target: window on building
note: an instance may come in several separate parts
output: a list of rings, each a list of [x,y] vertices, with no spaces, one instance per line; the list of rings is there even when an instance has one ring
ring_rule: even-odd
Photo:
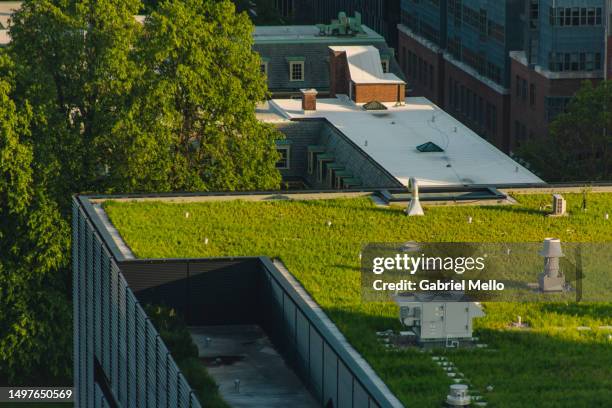
[[[268,62],[265,61],[260,64],[260,69],[261,73],[265,75],[266,77],[268,74]]]
[[[516,88],[516,92],[515,92],[517,97],[521,96],[520,95],[521,89],[521,78],[517,75],[516,74],[515,80]]]
[[[304,61],[291,61],[290,64],[290,81],[303,81],[304,79]]]
[[[517,147],[519,147],[524,144],[527,140],[527,130],[525,125],[518,121],[515,121],[515,142]]]
[[[530,101],[530,105],[533,106],[535,105],[536,95],[536,88],[535,84],[531,83],[530,86],[530,95],[529,97]]]
[[[574,7],[571,11],[572,15],[572,25],[577,26],[581,25],[580,24],[580,10],[578,7]]]
[[[429,68],[429,78],[430,82],[429,84],[430,90],[434,91],[434,70],[433,65],[430,65]]]
[[[596,15],[595,8],[591,8],[593,7],[587,9],[587,24],[590,25],[594,25],[595,23],[595,13]]]
[[[459,106],[459,96],[460,98],[459,91],[459,86],[457,81],[454,82],[454,86],[455,106],[455,110],[458,110]]]
[[[278,151],[280,157],[276,164],[276,168],[280,170],[283,170],[290,169],[290,146],[277,146],[277,153]]]
[[[597,8],[596,11],[595,25],[601,25],[602,23],[602,8]]]
[[[466,92],[466,115],[469,119],[471,117],[472,113],[471,105],[472,101],[472,93],[470,89],[467,89]]]
[[[578,71],[580,70],[579,55],[578,53],[571,53],[570,56],[570,70],[573,71]]]
[[[384,73],[389,73],[389,60],[387,59],[382,59],[381,61],[382,69]]]
[[[595,53],[594,56],[595,66],[595,70],[600,70],[601,68],[601,54],[599,53]]]
[[[530,3],[530,12],[529,16],[530,28],[535,30],[538,26],[539,14],[539,0],[531,0]]]

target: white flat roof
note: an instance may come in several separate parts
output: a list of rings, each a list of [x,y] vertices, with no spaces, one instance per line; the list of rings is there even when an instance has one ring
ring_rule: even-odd
[[[402,84],[406,83],[394,74],[383,72],[379,50],[373,46],[370,45],[366,46],[330,46],[329,48],[336,52],[342,52],[346,53],[351,80],[357,84]]]
[[[317,110],[305,113],[301,108],[301,101],[297,99],[277,99],[270,101],[270,105],[287,118],[325,118],[403,184],[408,185],[409,178],[416,177],[422,186],[432,186],[475,184],[492,184],[544,183],[541,179],[515,161],[425,98],[419,97],[406,98],[406,105],[396,107],[394,103],[385,103],[387,111],[367,111],[342,95],[335,99],[317,99]],[[418,151],[416,147],[431,141],[442,148],[444,152],[423,153]]]
[[[22,1],[0,1],[0,14],[11,14],[16,11],[20,9],[22,4]]]
[[[8,45],[10,43],[10,39],[9,30],[7,29],[0,29],[0,46]]]

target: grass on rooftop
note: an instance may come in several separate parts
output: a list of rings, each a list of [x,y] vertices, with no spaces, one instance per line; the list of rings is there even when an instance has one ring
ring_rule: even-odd
[[[434,365],[429,354],[413,349],[391,352],[378,342],[375,332],[388,329],[400,330],[395,304],[362,303],[360,288],[359,253],[363,244],[370,242],[539,242],[551,235],[567,242],[612,242],[612,220],[605,220],[604,214],[612,211],[612,194],[590,194],[587,213],[580,211],[582,195],[564,195],[568,200],[569,217],[547,218],[541,208],[550,202],[550,195],[521,195],[516,197],[521,204],[515,206],[451,207],[428,207],[424,218],[406,218],[399,208],[377,208],[368,198],[308,201],[170,203],[156,202],[105,202],[105,208],[111,220],[136,255],[141,258],[238,256],[267,256],[280,258],[337,325],[351,343],[367,360],[400,400],[409,407],[439,407],[452,382],[440,368]],[[612,303],[584,304],[537,304],[487,303],[485,318],[475,320],[476,335],[489,345],[489,350],[443,350],[471,382],[471,387],[483,393],[490,406],[503,407],[612,407],[612,342],[607,331],[598,327],[612,324]],[[513,330],[506,327],[518,314],[531,326],[530,330]],[[592,330],[578,331],[576,326],[591,326]],[[494,386],[492,392],[485,391],[488,385]]]

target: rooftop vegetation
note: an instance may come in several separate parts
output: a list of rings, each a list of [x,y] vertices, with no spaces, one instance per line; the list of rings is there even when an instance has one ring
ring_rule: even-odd
[[[550,201],[550,195],[519,195],[517,206],[429,207],[424,218],[406,218],[400,208],[377,208],[368,198],[308,201],[223,202],[179,203],[106,201],[105,208],[112,221],[135,254],[141,258],[235,256],[264,255],[281,258],[292,272],[337,325],[351,343],[368,361],[401,401],[408,406],[439,407],[451,381],[440,368],[432,362],[430,353],[415,349],[389,351],[377,340],[376,331],[400,328],[395,304],[362,303],[360,295],[359,253],[363,244],[370,242],[536,242],[552,235],[568,242],[612,242],[612,220],[606,220],[604,214],[612,211],[612,194],[590,194],[587,212],[581,210],[582,195],[566,195],[570,217],[546,218],[543,209]],[[541,303],[537,304],[487,303],[485,318],[475,320],[476,335],[489,345],[488,349],[443,350],[471,382],[472,388],[481,391],[490,405],[508,407],[577,407],[612,406],[612,377],[609,372],[612,365],[612,332],[599,326],[612,325],[612,303]],[[518,314],[531,327],[527,330],[509,329],[508,325]],[[580,326],[589,326],[591,330],[576,330]]]

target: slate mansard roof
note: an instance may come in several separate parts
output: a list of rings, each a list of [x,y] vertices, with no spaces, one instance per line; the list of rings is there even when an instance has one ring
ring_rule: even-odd
[[[394,56],[394,50],[387,45],[384,38],[368,27],[362,25],[364,33],[351,36],[320,35],[320,28],[314,26],[257,26],[253,35],[254,41],[253,48],[267,65],[268,75],[268,86],[271,92],[297,92],[303,88],[314,88],[321,92],[329,90],[330,83],[329,68],[329,46],[342,46],[371,45],[378,49],[382,59],[388,59],[390,64],[390,71],[401,79],[405,78]],[[289,64],[291,60],[304,60],[304,81],[289,81]]]

